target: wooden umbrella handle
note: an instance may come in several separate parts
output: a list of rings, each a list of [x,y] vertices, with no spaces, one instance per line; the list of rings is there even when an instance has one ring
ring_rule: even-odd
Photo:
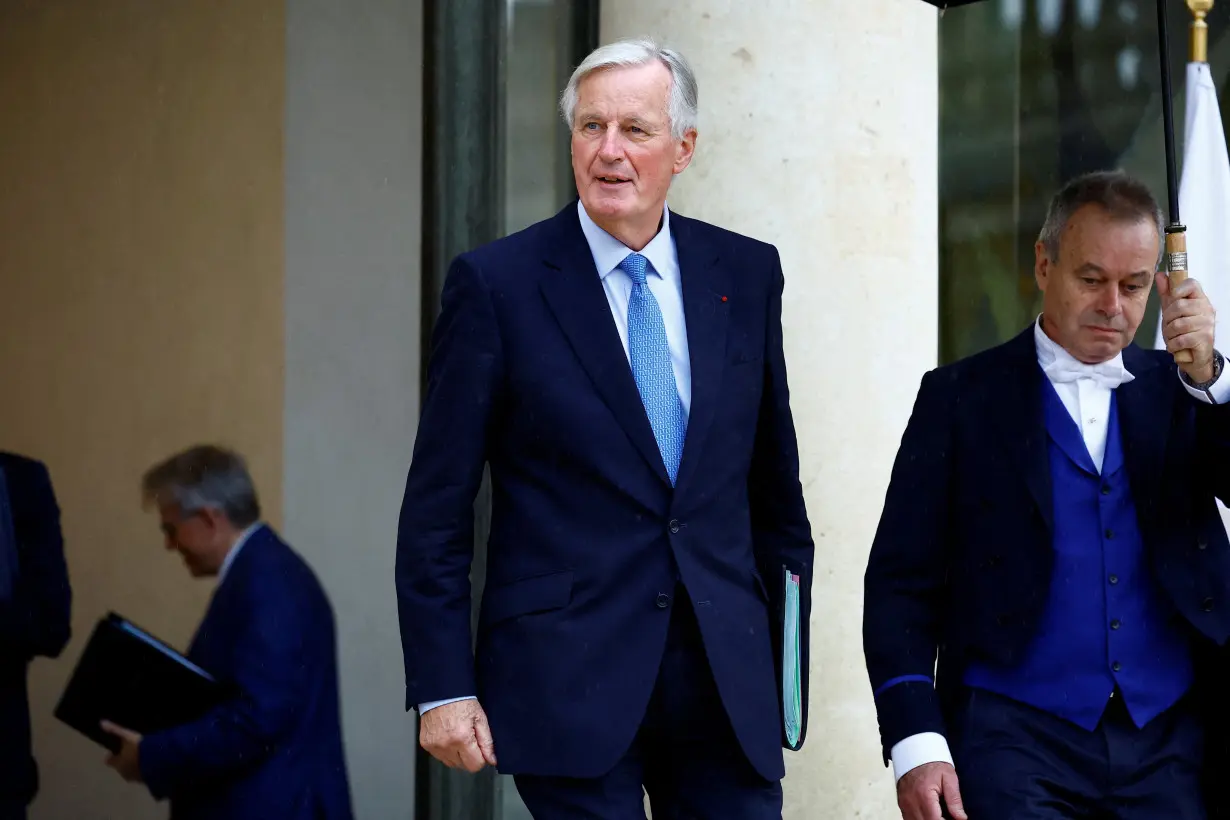
[[[1180,284],[1188,278],[1185,228],[1181,226],[1171,226],[1167,228],[1165,239],[1165,264],[1171,288]],[[1175,362],[1180,364],[1193,362],[1192,352],[1186,349],[1178,351],[1173,354]]]

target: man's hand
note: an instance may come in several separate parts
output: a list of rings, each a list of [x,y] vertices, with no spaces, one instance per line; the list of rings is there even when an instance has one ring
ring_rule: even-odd
[[[142,783],[139,759],[139,746],[142,739],[142,735],[104,720],[100,725],[103,730],[121,740],[121,748],[117,753],[108,756],[105,761],[108,766],[116,770],[127,782]]]
[[[485,713],[476,699],[468,699],[435,707],[420,717],[420,745],[438,760],[451,768],[460,768],[473,773],[480,771],[486,765],[496,766],[496,759],[493,740]]]
[[[1191,350],[1192,362],[1178,364],[1191,381],[1198,383],[1207,381],[1212,378],[1214,370],[1214,335],[1216,312],[1196,279],[1190,278],[1172,288],[1169,278],[1163,271],[1155,276],[1162,308],[1162,333],[1168,352],[1173,354],[1181,350]]]
[[[948,813],[954,820],[969,820],[962,805],[956,772],[951,764],[940,762],[933,762],[914,768],[901,777],[897,783],[898,803],[903,820],[942,820],[940,797],[942,796]]]

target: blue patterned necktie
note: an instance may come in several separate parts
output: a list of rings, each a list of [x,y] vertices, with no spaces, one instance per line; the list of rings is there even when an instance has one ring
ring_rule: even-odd
[[[618,266],[629,275],[633,283],[628,308],[628,342],[632,372],[671,483],[674,487],[685,438],[685,425],[682,405],[674,375],[664,321],[658,304],[646,282],[646,275],[649,265],[647,258],[639,253],[630,253]]]

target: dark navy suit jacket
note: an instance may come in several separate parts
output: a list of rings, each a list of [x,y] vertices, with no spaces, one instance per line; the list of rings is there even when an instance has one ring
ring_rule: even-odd
[[[629,747],[645,712],[663,654],[675,581],[672,553],[692,601],[722,700],[751,763],[767,778],[783,775],[781,713],[776,670],[783,567],[802,575],[804,674],[813,547],[799,479],[796,438],[789,403],[781,324],[783,276],[775,247],[675,214],[669,218],[680,265],[692,378],[692,405],[676,488],[672,491],[573,201],[555,217],[454,259],[448,274],[434,337],[429,379],[400,518],[396,576],[409,708],[433,700],[477,694],[491,722],[501,772],[585,777],[603,774]],[[473,505],[485,464],[490,466],[493,510],[476,653],[472,655],[469,570],[473,547]]]
[[[352,810],[341,733],[334,618],[327,596],[309,566],[268,527],[261,525],[241,548],[214,594],[187,657],[222,680],[235,684],[241,694],[192,723],[145,737],[139,748],[142,777],[156,799],[170,798],[173,820],[351,820]]]
[[[18,577],[12,600],[0,601],[0,804],[30,802],[39,789],[38,769],[31,753],[31,733],[27,691],[28,664],[35,656],[58,657],[70,639],[71,592],[60,525],[60,512],[47,469],[42,463],[10,453],[0,453],[0,468],[5,472],[18,555]]]
[[[975,659],[1008,666],[1019,661],[1037,626],[1049,590],[1052,567],[1052,494],[1042,392],[1045,376],[1037,363],[1032,325],[1011,342],[925,374],[893,470],[865,577],[864,646],[872,690],[904,677],[908,682],[887,687],[876,699],[885,761],[895,743],[917,732],[945,732],[966,662]],[[1116,389],[1122,449],[1148,563],[1172,612],[1185,622],[1202,665],[1216,661],[1230,633],[1230,544],[1214,499],[1230,500],[1230,406],[1208,405],[1187,394],[1170,354],[1131,346],[1123,351],[1124,365],[1135,378]]]

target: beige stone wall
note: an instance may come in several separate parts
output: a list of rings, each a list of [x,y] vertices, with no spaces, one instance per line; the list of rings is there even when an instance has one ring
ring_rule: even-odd
[[[682,50],[699,74],[701,122],[696,161],[675,184],[670,204],[681,212],[777,244],[786,274],[784,321],[792,400],[800,440],[803,483],[816,541],[809,738],[801,754],[787,754],[786,817],[792,819],[897,818],[892,774],[881,763],[874,709],[861,648],[862,577],[892,463],[922,373],[937,362],[937,69],[935,9],[899,0],[720,3],[623,0],[602,4],[601,41],[650,34]]]
[[[190,580],[177,558],[163,551],[155,520],[140,509],[137,482],[144,467],[173,450],[206,438],[231,444],[248,456],[270,521],[281,523],[283,397],[282,217],[283,7],[272,0],[81,0],[71,3],[18,2],[0,3],[0,350],[0,445],[47,461],[61,502],[74,594],[73,640],[61,660],[35,662],[31,675],[36,750],[44,780],[32,820],[166,817],[166,809],[101,765],[104,752],[50,717],[64,682],[97,618],[114,608],[183,647],[199,619],[213,584]]]

